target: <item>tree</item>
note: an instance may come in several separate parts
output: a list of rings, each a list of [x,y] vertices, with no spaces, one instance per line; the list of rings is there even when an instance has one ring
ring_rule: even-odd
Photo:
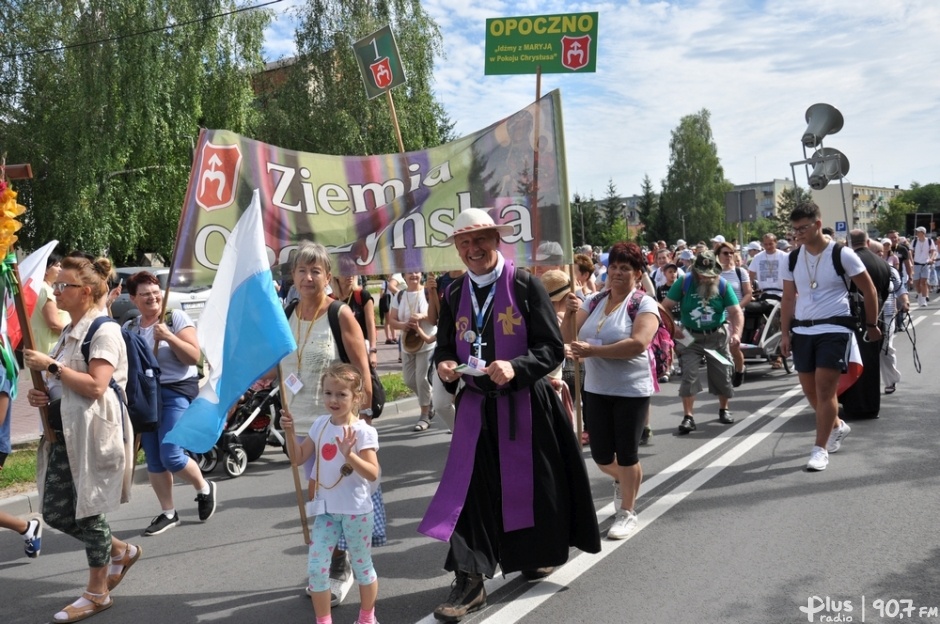
[[[887,209],[872,224],[873,228],[883,235],[892,230],[904,233],[906,228],[906,215],[912,213],[918,212],[917,205],[904,199],[905,193],[890,200]]]
[[[789,215],[799,204],[812,201],[812,196],[809,190],[799,186],[795,186],[786,188],[782,191],[776,204],[773,217],[767,220],[769,229],[765,232],[761,232],[761,236],[769,231],[775,234],[778,238],[785,237],[791,226]]]
[[[637,204],[637,210],[640,222],[644,226],[638,238],[648,244],[654,240],[658,240],[654,224],[657,219],[657,215],[659,211],[659,203],[657,195],[653,192],[652,183],[648,174],[645,174],[642,184],[642,193],[640,199]]]
[[[602,213],[605,231],[609,231],[613,229],[619,220],[623,220],[624,218],[622,203],[612,179],[609,179],[605,197],[602,206]]]
[[[132,262],[144,252],[171,253],[192,162],[192,148],[201,125],[250,134],[258,119],[248,75],[261,67],[262,34],[270,16],[262,10],[220,16],[238,7],[235,0],[127,0],[119,2],[65,0],[58,2],[13,2],[3,17],[12,25],[0,40],[0,133],[10,162],[31,162],[36,178],[25,186],[29,209],[20,240],[28,249],[58,238],[65,249],[76,248],[92,253],[108,252],[117,262]]]
[[[405,151],[436,146],[453,138],[452,124],[431,89],[434,55],[442,52],[442,40],[437,24],[426,14],[418,0],[309,0],[300,8],[296,42],[299,56],[288,68],[288,78],[282,86],[265,88],[260,100],[266,114],[258,135],[261,140],[292,149],[339,155],[396,153],[399,149],[386,98],[367,100],[352,46],[353,42],[389,24],[396,38],[408,82],[394,90],[393,97]]]
[[[670,160],[660,199],[661,216],[656,225],[658,235],[665,240],[673,241],[680,237],[683,219],[688,241],[707,240],[725,229],[725,193],[731,190],[732,184],[725,180],[710,126],[710,112],[704,108],[697,113],[683,117],[670,138]]]

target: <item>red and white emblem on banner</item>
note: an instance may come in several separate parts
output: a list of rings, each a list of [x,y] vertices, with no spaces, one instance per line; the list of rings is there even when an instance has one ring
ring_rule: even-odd
[[[196,179],[195,202],[202,208],[207,211],[222,209],[231,205],[235,199],[235,193],[242,156],[238,145],[229,145],[219,146],[207,142],[204,146],[200,162],[201,166]]]
[[[389,57],[384,57],[369,65],[376,87],[380,89],[386,89],[392,82],[393,77]]]
[[[572,70],[577,70],[583,68],[589,63],[590,57],[590,49],[591,35],[585,35],[580,37],[575,37],[563,36],[561,40],[562,44],[562,65],[566,68]]]

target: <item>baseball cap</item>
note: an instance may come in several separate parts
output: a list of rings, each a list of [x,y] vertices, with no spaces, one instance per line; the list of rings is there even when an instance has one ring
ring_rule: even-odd
[[[752,241],[747,245],[747,249],[750,250],[760,251],[762,248],[760,242],[756,241]]]
[[[726,242],[725,238],[721,234],[717,235],[711,239],[711,242],[720,243],[724,243]]]
[[[688,249],[681,251],[679,258],[681,260],[690,260],[694,258],[694,255],[692,251]]]
[[[679,247],[683,247],[687,245],[686,241],[682,239],[678,239],[676,243],[676,246]]]
[[[919,232],[926,233],[926,229],[924,226],[920,226],[915,228],[915,232]]]
[[[697,256],[692,266],[693,271],[704,276],[720,276],[721,269],[717,262],[714,252],[706,250]]]
[[[790,246],[790,244],[786,240],[781,238],[777,242],[777,248],[781,250],[787,250]]]

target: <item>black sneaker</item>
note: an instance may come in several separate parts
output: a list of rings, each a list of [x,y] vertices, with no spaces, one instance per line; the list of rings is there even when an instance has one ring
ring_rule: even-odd
[[[434,617],[438,620],[448,622],[457,622],[470,613],[478,611],[486,606],[486,595],[482,575],[473,575],[463,572],[457,572],[456,577],[452,584],[452,590],[446,602],[438,606],[434,611]]]
[[[745,375],[745,369],[740,371],[734,371],[732,381],[732,385],[736,388],[742,385]]]
[[[180,519],[177,512],[174,512],[173,517],[167,517],[165,513],[161,513],[153,519],[151,523],[144,531],[141,535],[148,536],[153,536],[158,535],[175,526],[180,525]]]
[[[199,520],[204,522],[211,518],[215,511],[216,507],[216,494],[217,486],[215,482],[207,481],[210,489],[209,494],[197,494],[195,500],[197,503]]]
[[[697,428],[693,418],[691,415],[685,415],[681,423],[678,428],[678,431],[680,435],[689,433],[696,430]]]
[[[648,445],[649,441],[653,434],[651,428],[648,426],[644,426],[639,443],[640,446]]]
[[[718,419],[720,423],[725,424],[733,424],[735,421],[731,414],[730,410],[724,409],[719,409],[719,417]]]

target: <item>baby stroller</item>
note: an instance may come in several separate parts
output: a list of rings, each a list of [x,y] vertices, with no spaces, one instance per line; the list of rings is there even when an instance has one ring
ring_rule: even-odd
[[[769,362],[773,362],[780,358],[784,370],[788,375],[792,370],[792,361],[788,357],[783,357],[780,351],[780,344],[782,337],[780,322],[780,301],[774,300],[765,300],[764,304],[767,311],[762,313],[759,318],[755,329],[743,334],[741,344],[741,350],[745,359],[751,361],[755,360]]]
[[[233,478],[240,476],[246,469],[248,462],[254,461],[260,457],[270,441],[274,444],[286,449],[285,440],[275,426],[280,417],[281,406],[278,386],[263,382],[253,384],[233,410],[219,440],[213,448],[206,453],[193,455],[203,473],[213,472],[221,457],[226,473]]]

